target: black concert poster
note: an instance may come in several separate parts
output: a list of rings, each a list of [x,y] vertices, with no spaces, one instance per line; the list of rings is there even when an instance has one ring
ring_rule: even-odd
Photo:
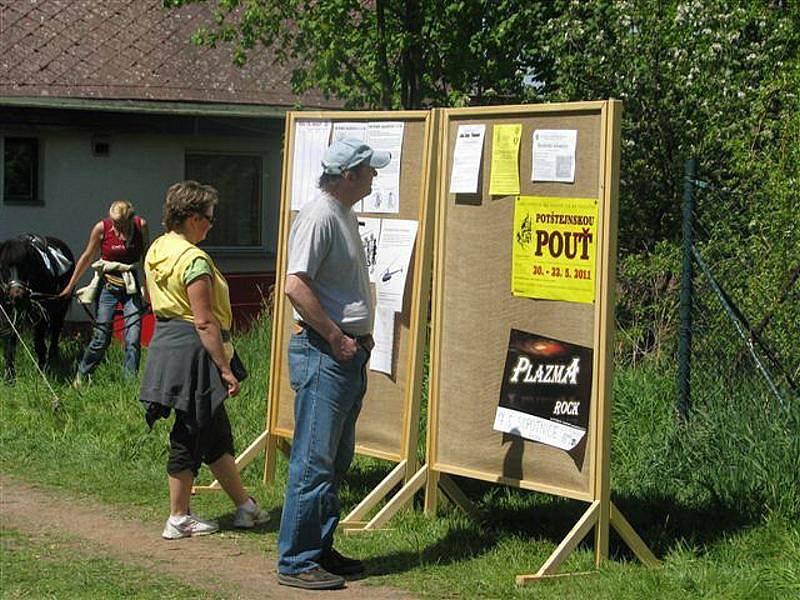
[[[576,448],[585,438],[588,426],[592,380],[593,349],[511,328],[499,403],[494,424],[494,429],[558,448],[569,452]]]

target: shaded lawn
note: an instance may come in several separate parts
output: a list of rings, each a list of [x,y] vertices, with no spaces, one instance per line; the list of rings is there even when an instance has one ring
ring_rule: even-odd
[[[657,570],[646,569],[635,561],[628,550],[612,536],[612,561],[596,575],[570,578],[518,590],[513,584],[514,575],[535,572],[586,508],[582,503],[456,478],[484,514],[483,522],[473,522],[449,506],[443,507],[437,520],[428,520],[418,511],[404,511],[389,524],[390,530],[368,535],[339,536],[337,546],[344,552],[366,558],[371,582],[398,586],[427,597],[656,598],[800,598],[800,531],[797,521],[800,494],[798,412],[772,419],[747,393],[705,414],[701,408],[691,424],[679,427],[672,418],[673,386],[671,374],[641,367],[616,376],[612,452],[612,494],[616,504],[665,565]],[[48,391],[21,354],[18,361],[20,376],[15,386],[1,386],[3,419],[0,460],[3,472],[113,504],[126,514],[152,523],[156,536],[168,509],[165,470],[169,422],[161,421],[148,433],[137,398],[137,381],[122,381],[120,350],[114,346],[89,387],[78,394],[68,385],[81,344],[74,340],[65,344],[64,361],[51,378],[62,400],[63,410],[51,411]],[[238,448],[242,449],[264,430],[270,328],[264,323],[236,341],[252,377],[228,406]],[[389,463],[358,457],[341,493],[344,510],[354,506],[392,468]],[[286,462],[279,460],[276,486],[262,485],[263,459],[262,455],[242,473],[257,499],[277,516],[280,510]],[[232,524],[232,506],[222,493],[195,496],[193,510],[228,527]],[[563,566],[563,571],[586,571],[594,567],[591,534]],[[243,544],[275,555],[276,534],[274,525],[266,534],[242,534]],[[201,474],[201,483],[212,479],[207,471]]]

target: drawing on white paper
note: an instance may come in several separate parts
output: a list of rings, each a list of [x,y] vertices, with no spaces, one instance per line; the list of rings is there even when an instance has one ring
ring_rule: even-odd
[[[392,270],[393,264],[386,267],[381,276],[381,282],[385,283],[390,281],[394,275],[398,274],[402,274],[404,270],[402,267]]]
[[[418,223],[413,220],[391,219],[384,219],[382,223],[377,256],[377,270],[376,289],[377,305],[384,308],[390,308],[396,312],[402,311],[404,295],[410,260],[415,245]]]
[[[366,263],[368,269],[370,281],[375,282],[377,264],[378,250],[381,228],[381,219],[372,217],[358,217],[359,232],[364,250]]]
[[[399,206],[401,155],[404,132],[404,122],[372,122],[368,124],[366,141],[373,150],[390,152],[391,160],[387,166],[379,170],[372,183],[372,192],[362,200],[361,211],[369,213],[399,213]]]

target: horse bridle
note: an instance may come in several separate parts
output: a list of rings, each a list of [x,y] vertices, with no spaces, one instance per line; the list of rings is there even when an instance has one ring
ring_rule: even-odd
[[[0,278],[0,285],[4,292],[9,292],[12,288],[17,287],[21,288],[24,291],[29,292],[30,288],[19,278],[19,274],[16,265],[11,265],[6,267],[10,278],[6,281]]]
[[[7,281],[0,280],[0,291],[4,295],[10,296],[10,293],[13,288],[19,288],[29,299],[50,299],[58,296],[55,294],[48,294],[34,291],[30,286],[19,278],[17,267],[13,266],[9,268],[11,278]]]

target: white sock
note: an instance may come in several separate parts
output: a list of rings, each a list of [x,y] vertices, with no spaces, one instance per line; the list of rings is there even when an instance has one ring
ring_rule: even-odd
[[[173,525],[178,525],[182,523],[186,518],[189,515],[183,514],[179,515],[170,515],[169,520],[169,522]]]
[[[246,510],[251,512],[255,510],[257,506],[255,502],[252,498],[253,497],[248,497],[248,499],[241,505],[237,506],[237,508],[242,508]]]

